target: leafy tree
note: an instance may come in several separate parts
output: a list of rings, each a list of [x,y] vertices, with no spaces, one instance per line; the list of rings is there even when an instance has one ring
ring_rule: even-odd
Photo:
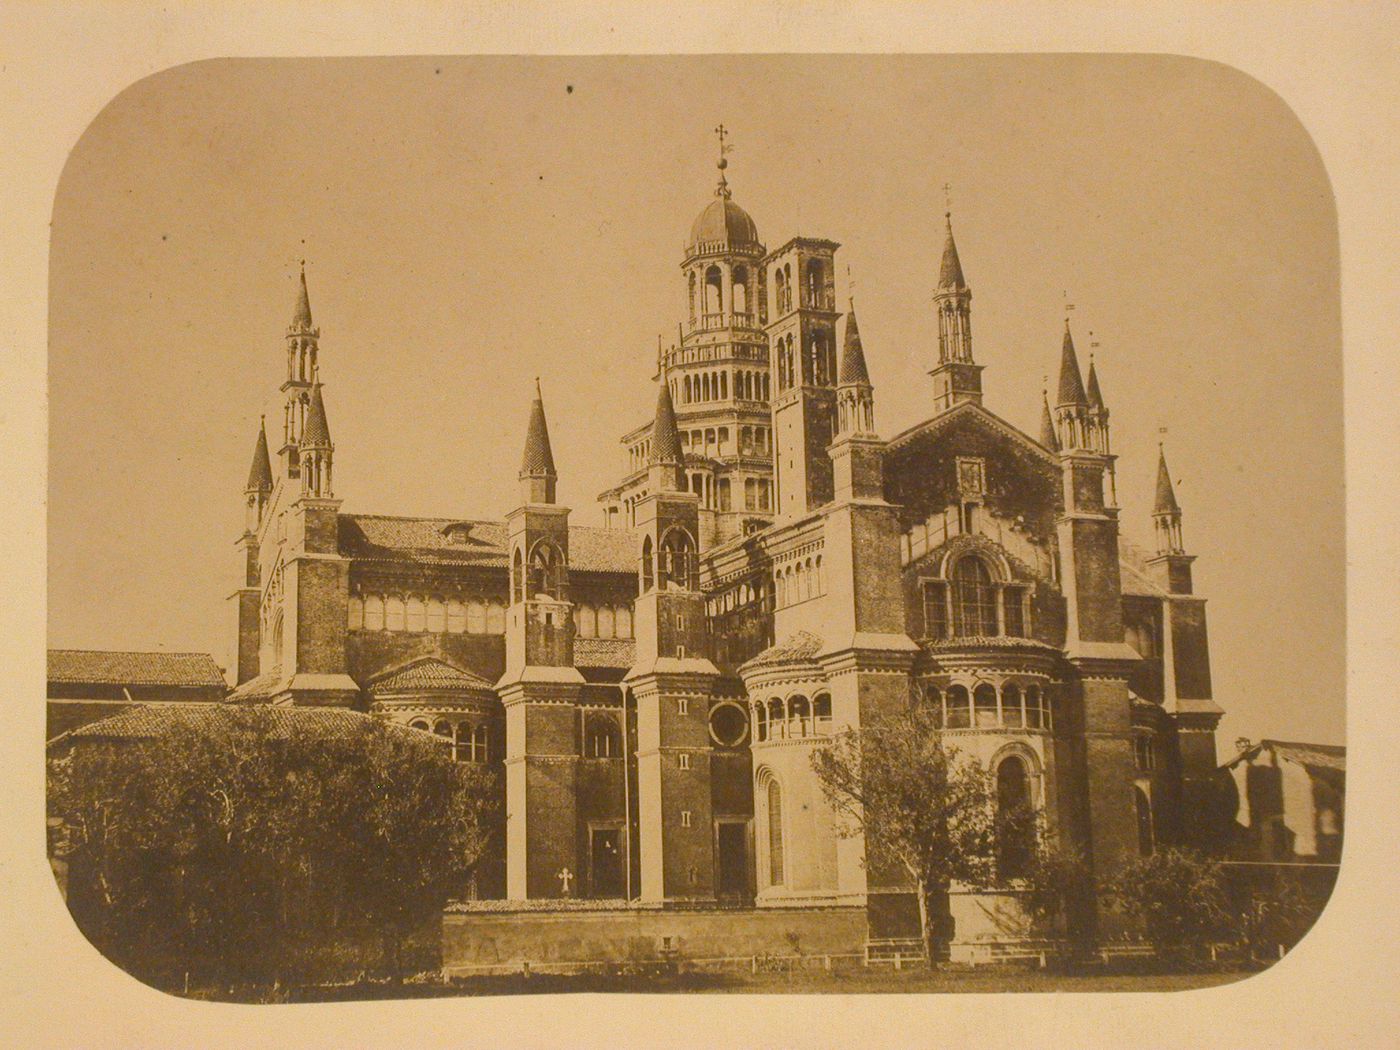
[[[192,971],[228,983],[265,983],[296,975],[298,964],[358,927],[375,930],[397,975],[403,939],[460,888],[499,826],[498,792],[493,776],[477,765],[454,763],[444,748],[429,736],[351,712],[222,707],[141,712],[161,724],[141,737],[116,740],[77,737],[68,753],[50,762],[50,809],[66,827],[70,908],[83,931],[115,962],[146,980],[168,985],[174,974]]]
[[[1190,851],[1169,848],[1132,860],[1119,869],[1107,883],[1108,895],[1126,915],[1140,923],[1144,934],[1161,956],[1183,955],[1231,931],[1231,917],[1224,875],[1219,863]]]
[[[915,886],[925,949],[932,963],[934,933],[930,915],[931,898],[946,894],[954,881],[987,886],[996,876],[995,789],[982,765],[946,743],[928,710],[918,706],[876,719],[859,730],[846,729],[813,753],[812,764],[828,802],[841,819],[843,835],[864,834],[868,868],[902,870]]]
[[[1038,928],[1049,930],[1063,928],[1072,939],[1087,933],[1087,924],[1078,920],[1090,903],[1093,892],[1092,872],[1082,852],[1073,847],[1061,844],[1042,830],[1029,864],[1023,874],[1021,904]]]

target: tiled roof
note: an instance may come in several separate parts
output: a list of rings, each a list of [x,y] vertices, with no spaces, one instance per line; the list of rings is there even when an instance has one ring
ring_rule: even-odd
[[[1127,595],[1153,597],[1164,597],[1168,592],[1153,580],[1152,570],[1146,562],[1151,555],[1121,534],[1119,542],[1121,593]]]
[[[844,341],[839,373],[839,383],[844,384],[862,384],[869,385],[870,381],[853,304],[847,314],[844,336]]]
[[[1059,444],[1055,427],[1045,395],[1043,395],[1042,406],[1042,412],[1040,428],[1040,444],[1050,451],[1059,451]]]
[[[185,726],[196,729],[209,728],[220,724],[237,725],[240,719],[254,719],[271,733],[284,732],[294,727],[305,729],[328,736],[348,734],[378,720],[367,714],[342,708],[333,708],[266,706],[252,711],[220,705],[189,705],[147,706],[143,705],[118,715],[81,726],[57,738],[53,743],[60,741],[151,739]],[[418,733],[422,732],[389,723],[392,731]]]
[[[939,288],[958,290],[966,288],[966,283],[951,228],[951,217],[946,215],[946,241],[940,269]]]
[[[1066,320],[1062,349],[1062,359],[1059,379],[1057,405],[1087,405],[1086,397],[1068,320]]]
[[[1346,750],[1344,746],[1278,741],[1265,739],[1260,741],[1260,747],[1271,749],[1279,757],[1288,759],[1304,765],[1340,770],[1346,770]]]
[[[1159,450],[1159,461],[1154,504],[1154,514],[1171,514],[1179,512],[1180,508],[1174,493],[1174,488],[1168,467],[1165,460],[1164,450]]]
[[[599,667],[604,668],[629,669],[635,662],[635,642],[631,640],[618,639],[576,638],[574,642],[574,666],[585,668]]]
[[[681,447],[675,412],[668,383],[663,378],[658,395],[657,407],[652,430],[652,439],[650,453],[650,462],[654,464],[677,464],[685,462]]]
[[[247,491],[270,491],[273,485],[269,451],[264,423],[260,422],[259,431],[255,446],[255,451],[246,488]]]
[[[822,647],[822,639],[805,631],[799,631],[765,650],[742,665],[741,671],[768,666],[813,662]]]
[[[537,380],[536,387],[536,396],[532,403],[520,473],[524,475],[555,475],[555,469],[544,410]]]
[[[300,443],[304,448],[328,447],[332,445],[320,381],[318,377],[312,387],[310,405]]]
[[[1091,356],[1091,362],[1086,381],[1087,392],[1086,396],[1089,407],[1096,410],[1103,410],[1105,406],[1100,388],[1095,365]]]
[[[268,701],[279,692],[283,677],[280,668],[254,677],[237,686],[225,699],[231,703],[259,703]]]
[[[303,266],[300,275],[298,298],[294,314],[293,325],[305,329],[310,329],[313,325],[304,267]]]
[[[190,686],[224,689],[226,684],[222,673],[209,654],[181,652],[140,652],[52,649],[48,651],[47,678],[50,682],[86,684]]]
[[[368,687],[371,694],[381,695],[417,691],[434,691],[447,690],[480,693],[492,693],[491,683],[476,674],[434,656],[423,656],[373,676]]]
[[[502,567],[507,566],[506,527],[504,523],[440,518],[414,518],[373,515],[340,515],[339,520],[339,551],[343,556],[359,559]],[[636,537],[630,532],[572,525],[570,529],[570,565],[571,571],[633,573],[637,570]],[[464,525],[470,528],[465,542],[455,542],[443,532],[448,525]]]

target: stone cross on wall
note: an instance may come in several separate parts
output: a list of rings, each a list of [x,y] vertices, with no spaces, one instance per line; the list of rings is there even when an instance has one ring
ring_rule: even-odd
[[[570,887],[572,880],[576,877],[566,865],[556,873],[556,877],[561,881],[561,894],[566,897],[570,895]]]

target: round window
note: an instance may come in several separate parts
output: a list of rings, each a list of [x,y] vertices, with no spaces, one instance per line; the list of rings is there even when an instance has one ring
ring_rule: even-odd
[[[725,747],[738,747],[745,741],[749,730],[749,719],[743,708],[737,704],[729,702],[719,704],[712,708],[709,718],[710,733],[715,743]]]

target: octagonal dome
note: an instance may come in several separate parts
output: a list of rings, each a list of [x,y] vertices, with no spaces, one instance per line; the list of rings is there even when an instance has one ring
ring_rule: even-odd
[[[760,243],[755,223],[746,211],[727,196],[719,196],[704,209],[693,223],[689,243],[693,249],[702,245],[719,244],[731,246],[755,246]]]

